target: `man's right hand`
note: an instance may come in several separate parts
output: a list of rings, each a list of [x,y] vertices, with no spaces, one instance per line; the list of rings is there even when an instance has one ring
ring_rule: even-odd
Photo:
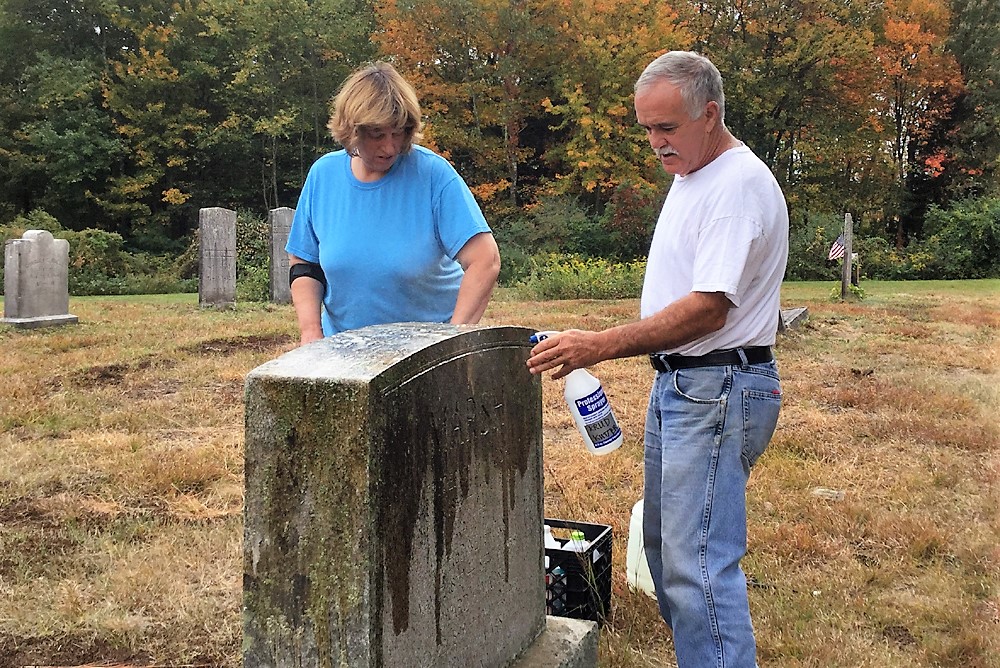
[[[533,374],[538,374],[551,369],[559,368],[551,377],[555,379],[562,378],[575,369],[588,367],[606,359],[599,345],[600,333],[589,331],[570,329],[550,335],[532,348],[527,364],[529,371]]]

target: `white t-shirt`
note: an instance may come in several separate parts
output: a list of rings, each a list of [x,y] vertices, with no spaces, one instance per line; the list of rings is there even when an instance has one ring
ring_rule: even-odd
[[[778,325],[780,289],[787,261],[788,243],[788,213],[784,197],[771,171],[748,147],[741,145],[725,152],[707,165],[688,175],[675,177],[658,219],[651,243],[641,300],[641,317],[646,318],[692,292],[724,292],[733,304],[722,329],[666,352],[687,355],[701,355],[715,350],[774,344]]]

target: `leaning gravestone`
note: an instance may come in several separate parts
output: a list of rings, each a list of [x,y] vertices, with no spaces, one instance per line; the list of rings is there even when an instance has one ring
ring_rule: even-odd
[[[288,279],[289,261],[288,255],[285,250],[295,210],[286,206],[269,211],[270,269],[270,289],[269,293],[270,301],[274,303],[285,304],[290,303],[291,299],[290,288]]]
[[[229,307],[235,303],[236,291],[236,211],[216,207],[199,209],[199,305],[205,307]]]
[[[0,322],[23,328],[33,328],[78,323],[78,317],[69,313],[68,276],[68,263],[69,243],[63,239],[54,239],[50,232],[42,230],[28,230],[18,239],[8,240],[5,245],[4,284],[4,317]]]
[[[808,311],[807,307],[795,307],[788,309],[784,309],[780,311],[779,327],[779,331],[783,331],[789,329],[795,329],[808,320]]]
[[[525,370],[532,330],[516,327],[483,328],[410,323],[375,326],[343,333],[303,346],[253,370],[246,380],[246,491],[244,549],[244,666],[362,666],[366,668],[596,666],[597,628],[593,622],[544,616],[541,414],[540,381]]]

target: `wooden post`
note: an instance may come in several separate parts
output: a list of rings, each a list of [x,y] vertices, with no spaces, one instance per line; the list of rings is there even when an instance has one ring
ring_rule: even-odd
[[[844,241],[845,249],[842,268],[841,300],[846,300],[850,292],[852,260],[853,232],[853,223],[851,213],[845,213],[844,230]]]

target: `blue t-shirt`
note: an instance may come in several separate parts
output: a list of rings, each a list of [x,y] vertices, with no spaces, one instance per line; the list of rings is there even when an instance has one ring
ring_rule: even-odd
[[[299,199],[285,250],[303,260],[320,264],[327,278],[322,317],[324,336],[373,324],[410,321],[447,322],[452,316],[463,271],[454,258],[468,240],[478,233],[491,231],[473,195],[450,163],[425,147],[414,146],[409,153],[399,156],[389,172],[376,182],[364,183],[355,178],[350,167],[350,156],[342,149],[319,158],[311,167]]]

